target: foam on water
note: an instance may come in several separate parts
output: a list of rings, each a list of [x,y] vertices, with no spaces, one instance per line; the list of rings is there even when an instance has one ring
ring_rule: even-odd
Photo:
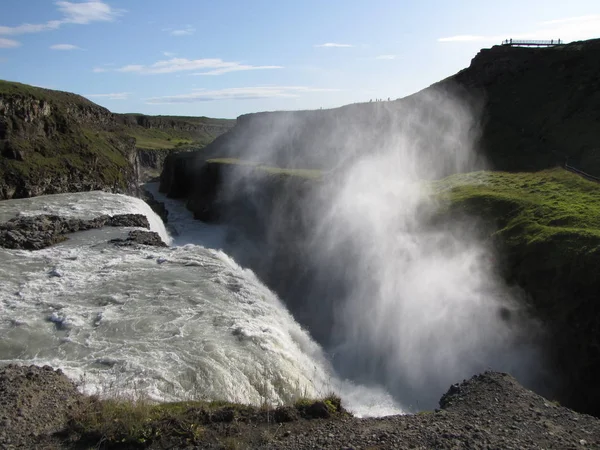
[[[142,390],[156,400],[219,399],[256,404],[286,402],[303,395],[318,396],[334,391],[341,394],[350,408],[360,415],[378,415],[401,412],[387,392],[375,387],[357,386],[338,380],[322,350],[299,325],[276,296],[259,281],[251,271],[243,268],[216,247],[225,232],[217,227],[199,228],[194,235],[191,216],[181,212],[170,216],[172,225],[180,230],[178,246],[169,248],[116,248],[106,243],[107,237],[105,230],[92,230],[74,234],[68,242],[36,252],[0,249],[0,334],[0,363],[47,364],[62,368],[71,378],[84,380],[83,390],[108,394]],[[153,229],[170,241],[162,223],[154,221],[155,214],[140,199],[95,192],[80,194],[68,194],[0,203],[0,216],[3,220],[14,215],[48,213],[74,217],[93,217],[100,214],[143,213],[149,217]],[[183,242],[192,238],[212,242],[214,249]],[[174,210],[181,206],[172,201],[168,206]]]

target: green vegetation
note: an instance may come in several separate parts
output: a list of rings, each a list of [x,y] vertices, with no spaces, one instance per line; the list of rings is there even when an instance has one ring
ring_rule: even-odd
[[[321,400],[300,399],[292,406],[275,408],[269,407],[256,407],[220,401],[193,401],[169,403],[153,403],[145,400],[119,399],[100,400],[95,397],[87,397],[73,410],[66,433],[76,437],[83,443],[96,444],[100,443],[108,447],[118,446],[143,448],[149,446],[154,442],[167,442],[174,440],[179,444],[192,445],[206,439],[210,439],[211,425],[235,422],[265,424],[278,421],[278,417],[285,421],[296,420],[299,416],[307,419],[349,415],[342,407],[340,398],[333,394]],[[241,440],[232,437],[221,444],[228,448],[234,448],[243,444]]]
[[[536,314],[553,323],[556,334],[564,332],[560,345],[565,345],[575,335],[588,333],[586,343],[594,332],[593,314],[580,316],[583,309],[594,308],[597,286],[597,269],[600,265],[600,185],[561,168],[532,173],[482,172],[454,175],[431,185],[443,203],[441,219],[450,214],[454,216],[464,214],[481,218],[491,226],[485,229],[492,233],[492,240],[500,251],[500,268],[507,282],[517,284],[527,292],[529,300],[536,308]],[[574,351],[568,350],[564,357],[574,357]],[[571,319],[571,315],[579,317],[576,325]],[[590,356],[587,360],[597,359]]]
[[[600,185],[562,169],[554,169],[531,173],[481,172],[454,175],[432,184],[434,189],[446,203],[446,207],[455,211],[459,210],[485,218],[495,220],[498,228],[494,235],[501,237],[509,246],[524,245],[537,245],[550,241],[561,244],[561,249],[583,253],[592,253],[600,249]]]
[[[307,169],[290,169],[264,165],[256,162],[246,161],[235,158],[214,158],[207,160],[207,163],[232,165],[249,166],[253,166],[258,170],[273,175],[278,175],[296,177],[308,179],[317,179],[323,177],[323,171]]]
[[[150,150],[171,149],[188,146],[203,146],[210,142],[211,138],[208,138],[204,141],[197,141],[183,133],[168,132],[155,129],[147,129],[140,127],[136,127],[134,128],[129,128],[125,131],[127,135],[136,139],[136,147],[138,148]]]
[[[107,189],[125,192],[137,182],[134,164],[136,148],[155,150],[186,149],[203,147],[232,126],[236,121],[203,117],[189,117],[149,116],[130,114],[121,115],[115,114],[79,95],[0,80],[0,103],[3,107],[0,114],[0,199],[25,197],[53,193],[94,189]]]
[[[0,80],[0,96],[16,96],[27,97],[43,101],[55,103],[60,106],[64,106],[66,103],[70,103],[83,106],[99,108],[100,107],[87,99],[79,95],[67,92],[47,89],[10,81]]]
[[[207,145],[235,124],[235,120],[221,119],[215,119],[204,117],[147,116],[136,114],[126,114],[124,115],[116,115],[117,121],[123,125],[123,132],[127,135],[136,139],[136,148],[151,150],[176,149],[193,148],[198,149]]]

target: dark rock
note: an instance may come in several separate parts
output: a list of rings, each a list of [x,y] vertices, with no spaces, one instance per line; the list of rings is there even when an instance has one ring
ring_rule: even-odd
[[[332,415],[326,403],[322,401],[316,401],[311,404],[305,409],[305,415],[309,418],[321,418],[323,419],[328,418]]]
[[[81,219],[65,218],[53,215],[42,215],[27,217],[17,217],[0,224],[0,247],[16,249],[39,250],[63,241],[67,239],[66,235],[70,233],[109,226],[118,227],[138,227],[149,228],[149,223],[146,217],[140,214],[125,214],[112,216],[105,215],[90,219]]]
[[[276,422],[279,423],[291,422],[296,420],[299,418],[298,411],[292,407],[281,406],[276,408],[274,412],[274,417]]]
[[[157,201],[151,193],[145,189],[141,189],[141,197],[152,209],[162,220],[165,225],[168,221],[168,211],[165,206],[163,202]]]
[[[113,239],[109,242],[118,246],[127,246],[144,245],[160,247],[168,247],[162,240],[159,234],[155,232],[151,231],[132,230],[126,239]]]

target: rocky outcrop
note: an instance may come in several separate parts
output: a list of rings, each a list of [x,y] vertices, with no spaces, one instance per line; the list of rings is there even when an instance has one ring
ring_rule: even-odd
[[[39,250],[63,241],[67,239],[66,235],[70,233],[109,226],[116,227],[138,227],[149,228],[149,222],[145,215],[137,214],[121,214],[113,216],[104,215],[91,219],[70,219],[52,215],[42,215],[27,217],[16,217],[0,225],[0,247],[15,249]],[[144,236],[138,239],[145,240]],[[134,235],[133,240],[138,238]],[[148,242],[153,240],[148,238]]]
[[[171,131],[171,130],[188,132],[192,136],[202,136],[208,134],[216,136],[224,133],[230,129],[234,121],[227,119],[214,119],[206,117],[165,116],[151,116],[140,114],[116,114],[115,117],[118,122],[124,125],[131,127],[138,126],[147,129],[153,129]]]
[[[66,427],[73,410],[83,397],[77,390],[76,385],[64,375],[61,370],[55,370],[49,366],[40,367],[8,365],[0,369],[0,448],[6,449],[13,448],[57,448],[53,444],[47,441],[53,441],[52,435],[62,430]]]
[[[0,81],[0,199],[31,197],[39,195],[100,189],[108,191],[134,193],[137,188],[137,155],[135,151],[135,140],[118,131],[112,113],[80,96],[64,92],[54,91],[8,82]]]
[[[168,221],[168,211],[165,206],[163,202],[157,201],[152,194],[146,189],[142,188],[140,191],[141,197],[152,209],[162,220],[165,225]]]
[[[112,408],[103,408],[102,401],[79,394],[75,386],[60,370],[54,371],[51,367],[21,366],[10,365],[0,369],[0,445],[4,448],[84,448],[101,444],[103,448],[220,448],[224,446],[239,448],[292,449],[389,448],[408,449],[421,448],[454,449],[503,448],[534,449],[597,448],[600,444],[600,420],[572,411],[524,389],[508,374],[487,372],[452,386],[440,401],[441,408],[416,414],[362,419],[349,416],[334,399],[312,402],[302,399],[293,407],[270,409],[238,405],[211,406],[206,402],[190,402],[155,406],[153,415],[125,403],[121,403],[127,416],[120,416],[113,400]]]
[[[398,145],[400,138],[419,139],[420,145],[437,158],[443,158],[435,138],[422,132],[423,124],[435,121],[438,128],[446,126],[453,116],[459,117],[470,110],[477,118],[466,136],[494,170],[537,170],[562,165],[565,161],[593,175],[600,174],[600,126],[600,39],[547,48],[526,48],[498,46],[482,50],[466,69],[411,96],[394,101],[354,104],[328,110],[259,113],[240,116],[234,128],[207,146],[198,158],[233,157],[281,167],[313,168],[330,170],[344,164],[353,157],[391,145]],[[449,115],[440,113],[445,108]],[[446,174],[453,173],[451,166]]]
[[[162,167],[162,163],[168,152],[185,144],[186,148],[200,148],[231,127],[233,121],[200,117],[175,117],[114,114],[102,107],[76,94],[39,88],[0,80],[0,199],[21,198],[56,193],[101,190],[137,195],[139,181],[151,172],[155,175]]]
[[[109,242],[119,247],[127,247],[143,245],[150,246],[163,247],[167,247],[167,244],[164,243],[158,233],[150,231],[133,230],[128,233],[128,237],[124,239],[119,238],[110,240]]]

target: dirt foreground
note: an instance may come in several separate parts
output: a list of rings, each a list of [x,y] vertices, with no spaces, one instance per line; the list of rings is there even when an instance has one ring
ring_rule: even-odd
[[[487,372],[451,387],[440,401],[440,409],[419,414],[371,419],[354,418],[342,412],[320,414],[317,406],[311,414],[303,414],[293,407],[270,410],[248,407],[225,407],[208,411],[199,406],[189,407],[174,418],[161,418],[160,435],[156,430],[151,437],[133,442],[117,442],[106,437],[87,433],[73,426],[74,418],[81,410],[81,405],[96,401],[78,393],[75,385],[61,371],[46,367],[8,365],[0,369],[0,448],[49,448],[67,449],[122,448],[182,449],[187,448],[233,449],[257,448],[270,449],[447,449],[567,449],[600,448],[600,420],[557,405],[525,389],[508,374]]]

